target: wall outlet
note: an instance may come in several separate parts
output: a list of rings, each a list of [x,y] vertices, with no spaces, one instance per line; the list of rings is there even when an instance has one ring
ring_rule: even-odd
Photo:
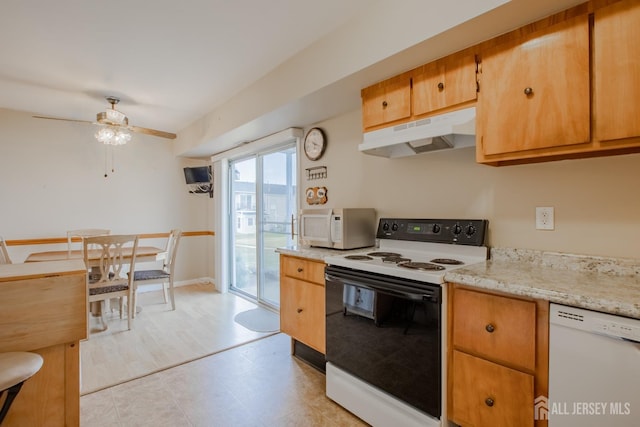
[[[541,230],[554,230],[554,207],[536,207],[536,229]]]

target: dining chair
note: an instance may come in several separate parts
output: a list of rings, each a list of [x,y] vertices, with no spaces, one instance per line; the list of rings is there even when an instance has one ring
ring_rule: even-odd
[[[138,245],[138,235],[108,235],[102,236],[84,237],[83,242],[83,252],[86,265],[97,265],[88,276],[88,321],[87,325],[88,330],[91,313],[91,303],[99,302],[100,314],[103,323],[104,301],[114,298],[120,298],[120,318],[123,319],[123,309],[124,305],[123,298],[127,298],[127,322],[128,330],[131,330],[132,313],[134,305],[132,301],[133,281],[133,274],[135,270],[135,261]],[[125,253],[124,247],[128,248]]]
[[[0,236],[0,264],[11,264],[12,262],[9,255],[7,248],[6,242],[3,237]]]
[[[139,285],[154,284],[161,283],[162,287],[164,302],[167,303],[167,291],[166,286],[168,282],[168,286],[171,303],[171,309],[175,311],[174,282],[174,275],[175,261],[178,247],[182,232],[178,229],[173,229],[169,234],[166,246],[166,257],[163,263],[162,269],[134,271],[133,294],[133,304],[135,308],[137,290]],[[135,318],[135,309],[133,315]]]
[[[79,229],[67,231],[68,254],[70,257],[72,249],[73,238],[78,237],[82,240],[86,237],[90,237],[97,236],[108,235],[112,232],[108,229]]]

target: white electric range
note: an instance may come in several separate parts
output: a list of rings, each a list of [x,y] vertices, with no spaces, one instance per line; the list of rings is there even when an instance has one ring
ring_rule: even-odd
[[[381,218],[377,230],[378,248],[325,258],[326,330],[326,395],[373,426],[440,426],[446,407],[444,388],[446,384],[446,291],[442,286],[446,272],[486,260],[488,250],[484,245],[488,221],[480,220]]]

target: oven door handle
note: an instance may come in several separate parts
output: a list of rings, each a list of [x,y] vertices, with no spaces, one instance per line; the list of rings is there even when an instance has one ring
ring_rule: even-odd
[[[437,303],[439,300],[438,296],[433,292],[426,291],[416,292],[408,292],[403,289],[399,289],[391,284],[387,283],[383,286],[378,285],[372,281],[362,278],[358,278],[358,280],[351,280],[333,275],[325,272],[325,281],[330,284],[347,285],[368,289],[378,292],[413,300],[422,300]]]

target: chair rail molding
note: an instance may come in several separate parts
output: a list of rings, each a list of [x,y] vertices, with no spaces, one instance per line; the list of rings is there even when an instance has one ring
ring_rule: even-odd
[[[67,243],[67,237],[51,237],[49,238],[19,239],[5,240],[7,246],[22,246],[35,245],[50,244]],[[211,230],[203,230],[201,231],[186,231],[182,233],[182,237],[215,236],[215,232]],[[170,235],[167,231],[163,233],[143,233],[138,235],[140,239],[166,238]],[[79,242],[81,238],[74,238],[73,242]]]

